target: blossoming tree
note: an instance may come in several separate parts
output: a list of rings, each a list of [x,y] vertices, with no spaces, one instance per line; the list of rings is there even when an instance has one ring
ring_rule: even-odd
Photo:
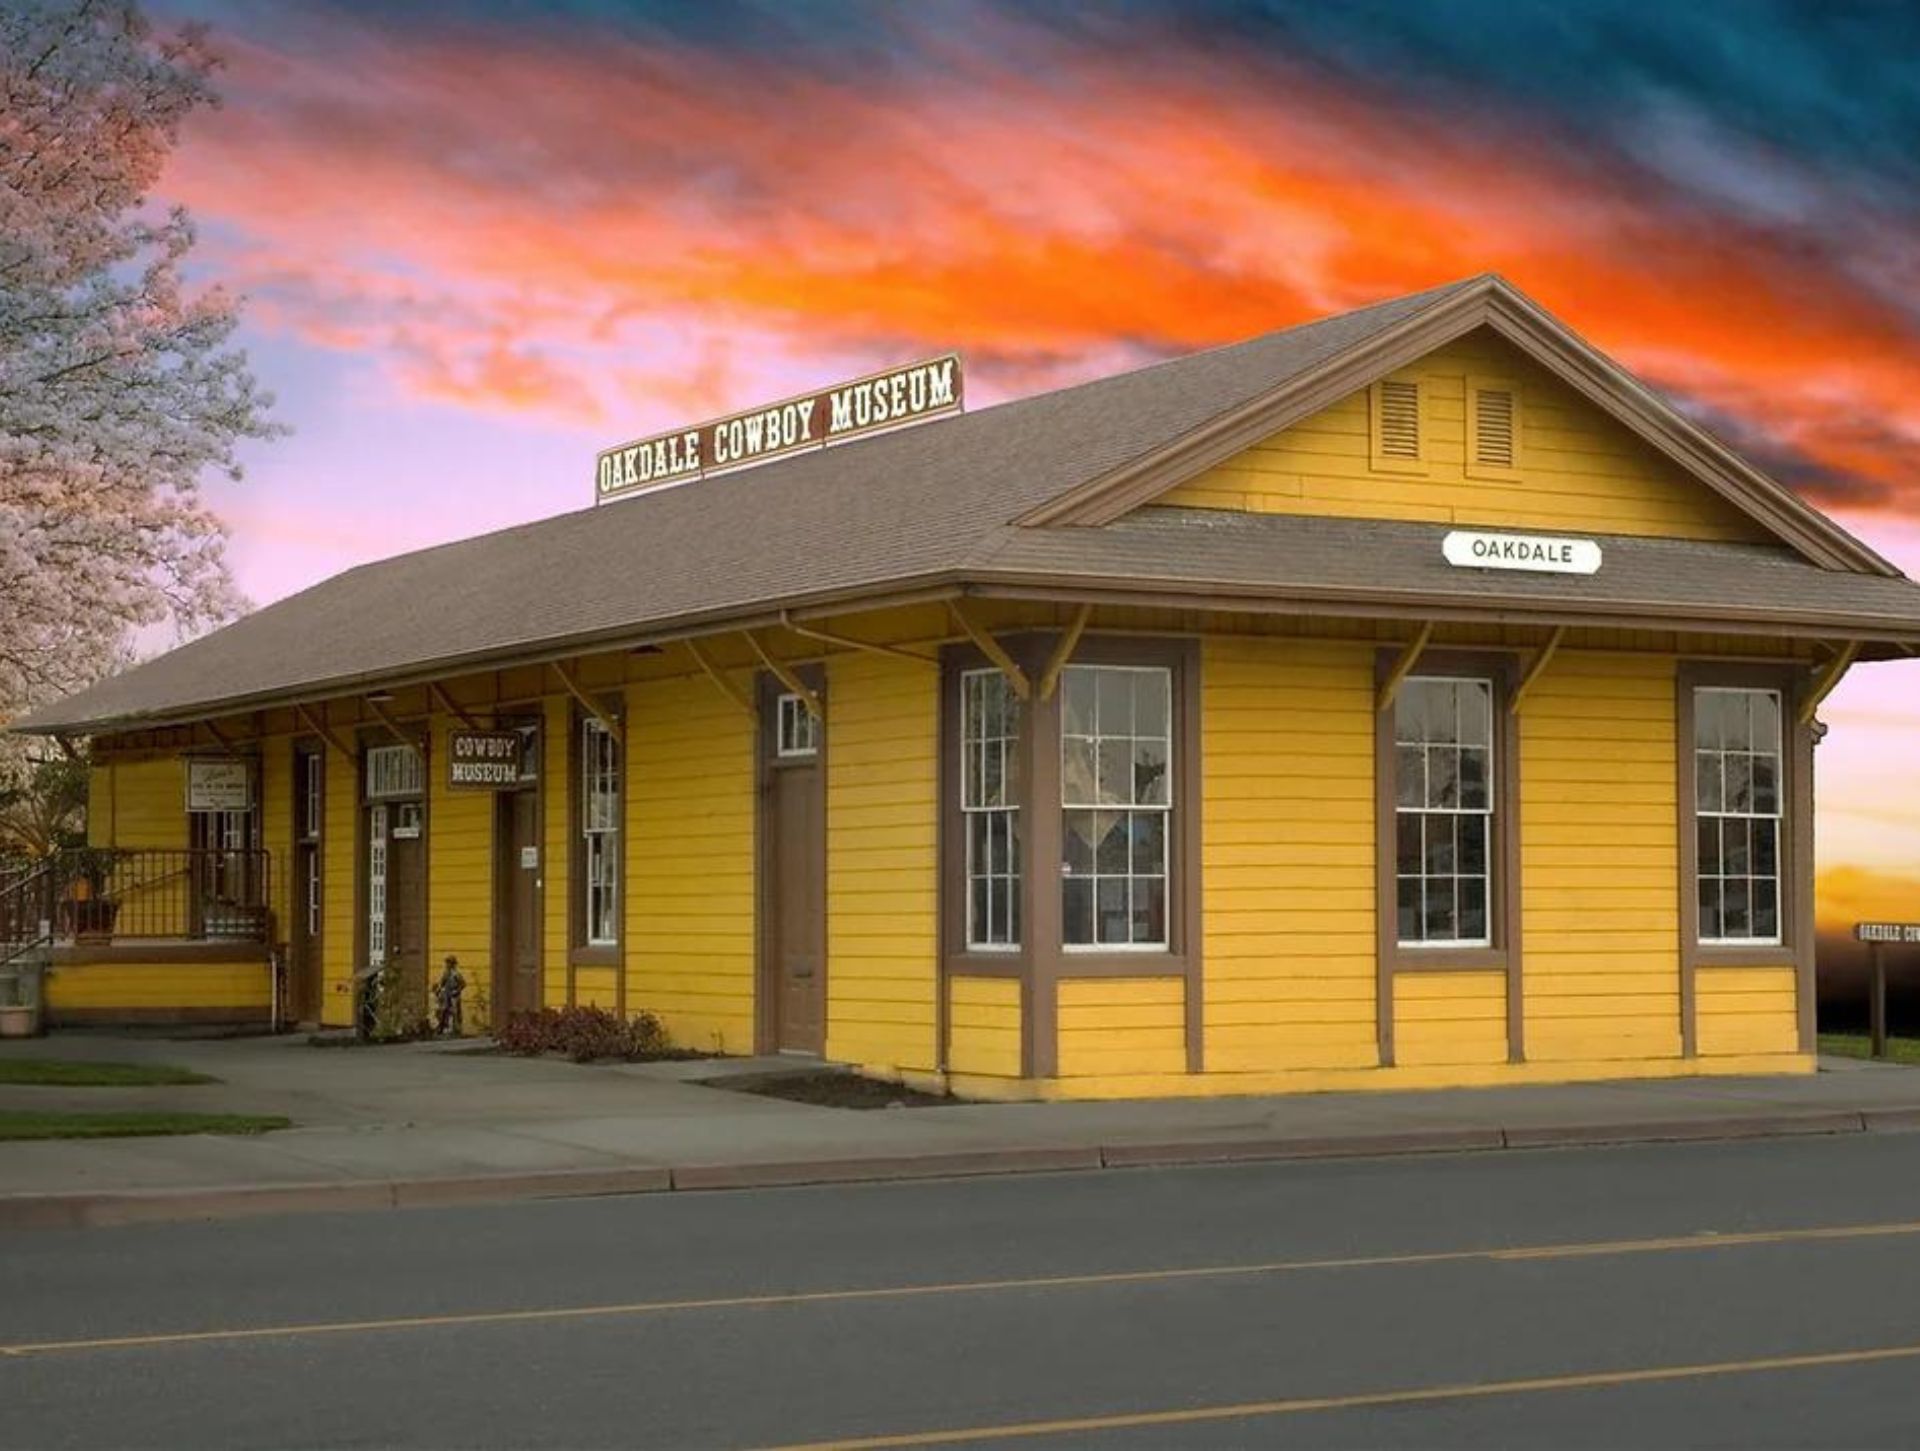
[[[0,6],[0,727],[40,702],[81,687],[126,660],[137,631],[168,624],[187,634],[241,608],[224,556],[225,530],[199,491],[208,470],[239,477],[236,442],[277,433],[243,353],[229,342],[238,320],[234,300],[217,288],[196,289],[181,277],[195,234],[184,211],[157,209],[148,199],[186,116],[217,102],[210,80],[218,62],[197,27],[161,35],[127,0],[8,0]],[[0,776],[23,765],[18,742],[0,760]]]

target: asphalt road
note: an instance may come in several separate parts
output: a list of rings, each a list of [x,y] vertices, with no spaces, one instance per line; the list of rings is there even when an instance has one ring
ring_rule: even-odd
[[[1920,1443],[1920,1134],[1025,1177],[20,1233],[0,1242],[0,1443],[10,1446],[770,1446],[871,1439],[871,1445],[1162,1446],[1888,1446]]]

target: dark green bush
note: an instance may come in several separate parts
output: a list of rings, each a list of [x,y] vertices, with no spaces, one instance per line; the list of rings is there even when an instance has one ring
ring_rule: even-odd
[[[637,1061],[664,1056],[672,1049],[669,1037],[657,1016],[646,1010],[625,1021],[606,1009],[595,1007],[574,1007],[513,1013],[496,1034],[502,1049],[525,1057],[559,1052],[578,1064],[607,1059]]]

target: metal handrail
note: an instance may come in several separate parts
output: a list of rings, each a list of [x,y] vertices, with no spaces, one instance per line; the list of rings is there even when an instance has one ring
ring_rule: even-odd
[[[54,938],[51,904],[56,871],[51,862],[26,869],[0,889],[0,967],[4,967],[35,951],[51,945]]]
[[[262,849],[188,848],[85,848],[57,854],[20,882],[0,890],[0,963],[49,942],[98,940],[215,940],[268,943],[271,935],[270,857]]]

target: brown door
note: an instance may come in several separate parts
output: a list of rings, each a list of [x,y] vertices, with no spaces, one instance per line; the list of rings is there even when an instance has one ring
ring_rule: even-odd
[[[415,1014],[425,1016],[428,1010],[425,934],[425,920],[424,841],[419,832],[417,808],[412,809],[412,828],[398,825],[391,831],[388,851],[387,920],[388,959],[397,967],[407,1000]],[[403,806],[394,813],[397,823],[408,810]]]
[[[825,1047],[825,934],[824,729],[795,696],[770,688],[764,690],[762,833],[767,884],[762,981],[771,1011],[769,1039],[776,1050],[821,1053]]]
[[[503,793],[499,807],[497,884],[502,908],[496,957],[495,994],[500,1007],[495,1024],[511,1013],[536,1011],[542,1006],[541,909],[542,866],[541,859],[539,795],[535,789]]]
[[[289,1014],[296,1023],[318,1022],[322,1005],[322,932],[324,917],[322,832],[324,816],[324,757],[319,749],[302,746],[295,751],[293,777],[295,820],[295,841],[290,882],[291,956],[289,967]]]

